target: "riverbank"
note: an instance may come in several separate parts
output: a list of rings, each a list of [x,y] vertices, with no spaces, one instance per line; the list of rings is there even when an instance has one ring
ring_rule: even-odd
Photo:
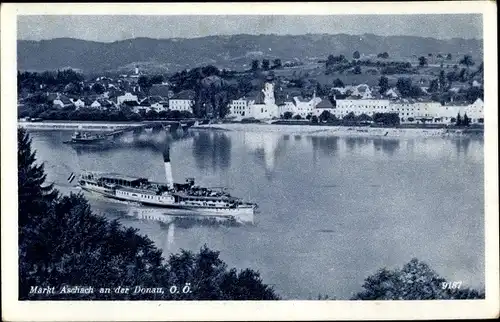
[[[137,122],[122,122],[118,123],[110,122],[78,122],[80,121],[73,122],[69,121],[61,122],[28,122],[20,121],[18,123],[18,127],[30,130],[68,130],[101,131],[113,131],[133,127],[140,126],[144,124]]]
[[[325,126],[295,125],[259,124],[252,123],[252,124],[223,123],[225,124],[213,124],[201,125],[191,128],[196,129],[206,129],[226,131],[264,132],[280,133],[292,135],[297,134],[305,134],[319,136],[347,136],[390,137],[428,137],[483,136],[483,129],[451,129],[397,128],[354,127],[340,126]]]

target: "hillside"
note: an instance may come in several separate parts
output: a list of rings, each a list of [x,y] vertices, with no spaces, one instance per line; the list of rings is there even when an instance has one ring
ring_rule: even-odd
[[[69,67],[80,69],[87,73],[104,71],[131,70],[135,64],[163,71],[174,71],[201,65],[214,64],[220,67],[239,69],[249,67],[252,59],[279,58],[283,61],[296,59],[307,60],[323,59],[330,54],[342,54],[350,58],[356,49],[363,55],[371,55],[387,51],[391,58],[400,58],[438,53],[455,55],[471,54],[473,58],[482,60],[483,45],[482,40],[457,38],[446,40],[409,36],[379,36],[368,34],[359,36],[342,34],[332,35],[293,35],[288,36],[268,35],[243,35],[215,36],[187,39],[160,39],[138,38],[108,43],[104,43],[67,38],[36,41],[19,40],[17,43],[18,69],[25,70],[45,70]]]

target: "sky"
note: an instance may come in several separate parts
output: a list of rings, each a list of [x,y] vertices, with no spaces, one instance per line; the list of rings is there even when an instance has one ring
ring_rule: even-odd
[[[326,34],[337,34],[342,33],[354,35],[369,33],[385,36],[392,35],[409,35],[447,39],[456,37],[482,39],[482,18],[480,14],[427,14],[405,15],[379,15],[287,16],[283,15],[225,16],[179,16],[101,15],[42,15],[18,16],[18,39],[29,40],[37,40],[68,37],[103,42],[110,42],[138,37],[159,38],[191,38],[215,35],[250,34],[265,34],[294,35],[311,33]]]

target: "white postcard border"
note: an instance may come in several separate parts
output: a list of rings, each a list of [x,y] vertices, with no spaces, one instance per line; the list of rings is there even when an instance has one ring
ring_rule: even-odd
[[[414,319],[491,318],[499,315],[499,289],[498,174],[498,112],[496,3],[488,1],[438,2],[332,3],[257,3],[135,4],[131,3],[119,4],[1,4],[1,132],[2,236],[2,318],[9,321],[27,321],[144,320],[291,320]],[[151,301],[18,301],[17,207],[16,144],[17,127],[16,110],[16,42],[17,36],[16,15],[25,14],[113,14],[153,15],[166,14],[222,14],[227,15],[288,14],[292,15],[361,14],[413,14],[417,13],[483,13],[485,93],[485,103],[491,108],[486,108],[484,145],[485,185],[485,276],[486,300],[420,301],[210,301],[183,301],[179,302]]]

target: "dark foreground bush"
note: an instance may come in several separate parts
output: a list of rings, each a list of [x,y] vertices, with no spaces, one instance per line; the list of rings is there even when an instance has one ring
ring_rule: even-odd
[[[355,300],[409,300],[462,299],[485,299],[485,292],[463,287],[456,282],[450,283],[440,276],[425,263],[421,262],[416,259],[412,259],[409,263],[405,264],[402,269],[389,270],[384,268],[379,270],[374,274],[365,279],[363,286],[364,290],[356,294],[352,299]]]

